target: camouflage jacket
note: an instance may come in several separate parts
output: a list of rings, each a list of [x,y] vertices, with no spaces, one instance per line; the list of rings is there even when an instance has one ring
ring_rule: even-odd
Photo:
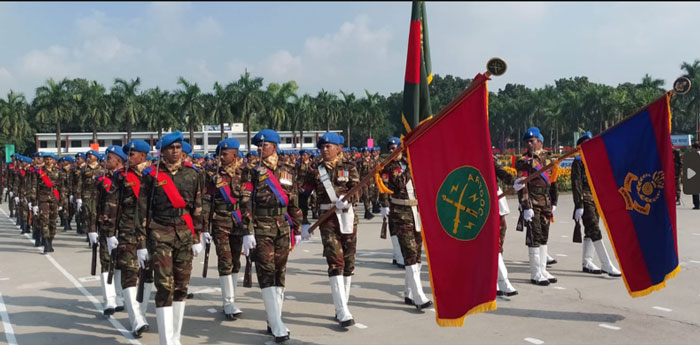
[[[63,182],[59,168],[55,164],[50,168],[45,165],[35,171],[36,179],[36,183],[32,186],[33,188],[30,194],[30,202],[36,206],[40,202],[49,202],[58,204],[61,196],[60,191],[64,189]],[[49,187],[43,178],[46,177],[53,186]],[[55,190],[58,195],[58,199],[54,192]]]
[[[275,167],[268,167],[264,162],[261,166],[247,167],[243,170],[241,178],[242,189],[241,194],[241,207],[243,215],[243,221],[249,235],[257,234],[269,236],[277,235],[276,228],[287,228],[280,225],[285,221],[284,213],[288,215],[292,221],[291,227],[296,234],[301,234],[300,227],[302,219],[301,211],[298,205],[298,198],[294,167],[286,164],[279,164]],[[286,207],[283,206],[267,183],[270,173],[274,174],[288,198],[288,203]]]
[[[116,221],[120,196],[119,189],[115,184],[115,180],[119,177],[120,171],[107,171],[104,175],[96,176],[95,180],[98,181],[97,188],[98,197],[97,200],[97,218],[99,233],[106,238],[109,237],[116,236]]]
[[[62,181],[62,187],[60,193],[61,199],[61,203],[67,202],[72,194],[73,184],[73,175],[70,166],[65,167],[60,167],[60,177]]]
[[[369,174],[373,173],[376,165],[376,162],[371,158],[373,157],[369,156],[367,157],[363,157],[359,162],[359,168],[360,178],[363,178]]]
[[[518,192],[519,202],[523,209],[529,209],[534,206],[543,207],[549,207],[557,204],[558,194],[556,182],[551,182],[551,171],[541,174],[536,178],[527,183],[525,187]],[[519,177],[526,177],[533,174],[537,174],[538,170],[551,163],[550,153],[544,151],[540,151],[533,155],[527,154],[520,158],[516,163],[516,168]],[[549,177],[545,177],[545,173]]]
[[[360,182],[359,173],[354,162],[339,158],[332,170],[325,164],[326,170],[331,179],[332,184],[337,197],[339,198]],[[322,161],[317,163],[313,164],[305,181],[304,186],[305,190],[313,190],[316,194],[319,205],[332,203],[321,181],[318,166],[325,163]],[[358,193],[345,200],[353,205],[358,199]]]
[[[106,191],[102,190],[103,195],[107,195],[107,199],[103,203],[110,204],[105,210],[106,221],[102,226],[102,232],[107,236],[116,236],[117,228],[119,231],[120,242],[128,237],[135,238],[139,241],[145,241],[144,229],[140,229],[140,220],[138,204],[138,199],[141,189],[142,171],[146,163],[136,167],[130,167],[127,174],[123,168],[111,175],[111,186],[113,193],[108,195]],[[115,206],[111,204],[116,201]]]
[[[394,193],[385,197],[384,202],[384,207],[391,207],[391,217],[400,216],[410,216],[410,220],[413,221],[413,214],[410,206],[406,205],[400,205],[390,202],[390,199],[415,200],[415,196],[408,194],[407,185],[411,180],[411,176],[407,161],[403,158],[392,161],[385,166],[381,173],[382,174],[386,186]]]
[[[571,166],[571,177],[572,191],[575,209],[583,208],[584,200],[593,202],[593,198],[591,190],[588,182],[584,164],[580,157],[577,156]]]
[[[90,167],[87,163],[80,171],[76,187],[76,195],[85,202],[88,200],[97,200],[100,192],[99,189],[100,182],[97,178],[104,174],[104,170],[98,165],[95,165],[95,168]]]
[[[300,192],[304,192],[303,185],[305,181],[306,177],[309,172],[312,162],[311,158],[305,162],[301,159],[296,163],[295,169],[297,181],[297,185]]]
[[[218,224],[230,224],[231,227],[238,228],[242,228],[242,224],[238,224],[238,220],[234,217],[233,212],[237,210],[240,214],[241,190],[241,177],[243,169],[243,164],[242,160],[237,158],[237,160],[229,166],[224,166],[220,167],[217,174],[216,167],[206,174],[205,191],[206,199],[210,200],[208,205],[204,209],[202,217],[208,221],[210,216],[214,218]],[[214,214],[210,215],[211,211],[210,208],[212,197]],[[225,197],[220,189],[223,189],[229,193]],[[230,196],[231,204],[225,199]],[[209,231],[207,228],[203,231]]]
[[[149,211],[151,212],[151,220],[161,224],[183,225],[186,221],[181,217],[187,214],[191,216],[194,228],[194,244],[199,243],[202,224],[202,199],[199,173],[195,169],[181,162],[173,168],[175,173],[168,171],[163,160],[158,166],[154,165],[143,170],[143,174],[138,201],[138,214],[141,219],[140,224],[145,228]],[[167,183],[159,182],[155,189],[155,177],[151,176],[150,172],[158,168],[157,174],[161,180],[160,174],[166,174],[172,181],[186,204],[185,208],[176,209],[172,204],[164,189]],[[141,234],[145,240],[139,244],[139,248],[145,248],[146,228]]]

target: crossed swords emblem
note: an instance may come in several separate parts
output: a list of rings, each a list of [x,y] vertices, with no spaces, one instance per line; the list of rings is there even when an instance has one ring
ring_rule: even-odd
[[[455,207],[456,211],[454,221],[453,234],[457,234],[460,221],[460,212],[464,212],[476,218],[478,217],[478,213],[474,210],[469,208],[462,204],[464,197],[465,192],[468,186],[468,181],[462,189],[459,198],[457,202],[451,199],[444,194],[441,196],[444,201],[450,204]],[[451,191],[455,191],[459,189],[459,185],[451,187]],[[467,197],[473,199],[475,202],[478,196],[475,194],[470,197]],[[470,223],[466,226],[469,230],[474,224],[473,222],[469,222]]]

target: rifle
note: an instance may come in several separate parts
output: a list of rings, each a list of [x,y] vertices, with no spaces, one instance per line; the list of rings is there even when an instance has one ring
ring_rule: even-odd
[[[573,236],[573,242],[576,243],[582,243],[581,226],[581,225],[579,221],[575,221],[575,224]]]
[[[208,229],[211,236],[212,230],[212,226],[214,210],[214,202],[215,198],[216,190],[214,190],[211,196],[209,212],[208,219]],[[205,278],[207,277],[209,257],[210,256],[211,242],[210,242],[205,245],[205,253],[202,276]],[[217,157],[218,162],[217,165],[216,175],[218,178],[221,164],[221,158]],[[213,183],[216,184],[216,182]]]
[[[152,205],[157,184],[158,184],[157,178],[159,173],[159,166],[162,158],[160,156],[160,148],[158,151],[158,162],[156,165],[156,170],[155,177],[153,180],[151,192],[148,196],[151,199],[148,202],[146,225],[145,229],[146,233],[147,248],[149,248],[148,232],[152,218]],[[145,281],[145,278],[153,275],[152,269],[151,265],[146,264],[146,268],[140,268],[139,281],[136,298],[139,303],[143,302],[143,297]],[[160,141],[161,137],[157,140]]]
[[[383,217],[383,220],[380,233],[380,238],[382,239],[386,239],[387,237],[387,230],[388,222],[386,217]]]
[[[252,287],[252,268],[255,256],[256,250],[252,249],[249,254],[246,258],[246,265],[244,275],[243,287],[250,288]]]
[[[96,243],[92,245],[92,250],[91,269],[91,275],[94,276],[96,275],[97,258],[97,254],[98,244]]]

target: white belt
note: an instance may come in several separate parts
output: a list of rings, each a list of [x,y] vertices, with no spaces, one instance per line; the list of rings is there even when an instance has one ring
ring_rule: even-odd
[[[391,197],[390,199],[392,204],[400,205],[405,206],[416,206],[418,205],[417,200],[404,199],[400,199]]]

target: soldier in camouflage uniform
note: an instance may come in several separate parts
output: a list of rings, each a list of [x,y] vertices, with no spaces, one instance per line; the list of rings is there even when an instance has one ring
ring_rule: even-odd
[[[246,227],[246,234],[243,238],[243,249],[246,257],[254,247],[257,278],[261,289],[267,317],[268,329],[279,343],[289,339],[289,332],[282,321],[281,316],[284,298],[284,290],[287,259],[291,245],[290,235],[295,235],[295,240],[301,238],[299,227],[302,220],[301,212],[298,207],[297,192],[293,166],[280,164],[276,151],[279,144],[279,136],[274,130],[266,129],[258,132],[251,142],[261,150],[261,161],[258,166],[250,166],[242,173],[242,200],[243,220]]]
[[[301,150],[301,156],[296,165],[297,186],[299,187],[298,197],[299,199],[299,204],[302,214],[302,224],[311,224],[308,220],[309,200],[310,196],[303,188],[303,183],[309,170],[311,164],[311,160],[310,153],[305,150]]]
[[[82,170],[87,166],[84,153],[80,152],[75,155],[76,162],[72,168],[72,194],[69,201],[72,207],[72,211],[75,216],[76,224],[76,230],[78,234],[85,234],[84,223],[84,214],[79,206],[77,202],[82,197],[79,192],[78,187],[80,183]]]
[[[523,210],[523,217],[527,225],[526,243],[528,247],[531,273],[531,282],[537,285],[546,286],[552,283],[556,283],[557,279],[546,270],[547,254],[547,245],[549,232],[550,220],[556,207],[558,192],[557,194],[556,182],[550,182],[549,172],[539,174],[539,170],[546,166],[551,162],[549,153],[543,150],[543,137],[537,127],[531,127],[526,132],[523,137],[528,149],[527,153],[517,161],[516,168],[519,178],[515,181],[514,188],[518,193],[519,203]],[[526,185],[519,183],[531,174],[538,174],[538,177],[530,181]]]
[[[210,213],[208,204],[202,217],[207,220],[212,217],[211,234],[208,227],[203,229],[203,238],[207,244],[213,240],[216,246],[218,261],[217,265],[220,281],[223,303],[223,312],[227,320],[233,320],[243,312],[235,305],[235,288],[238,281],[238,274],[241,266],[240,259],[244,230],[240,211],[241,173],[243,166],[243,161],[238,156],[239,143],[237,139],[229,138],[219,142],[216,151],[217,157],[220,161],[220,166],[215,166],[210,176],[206,180],[205,193],[210,201],[213,197],[213,214]]]
[[[60,201],[61,211],[59,211],[59,215],[62,220],[62,223],[64,227],[63,231],[72,230],[71,225],[70,226],[72,216],[70,202],[72,194],[73,180],[72,168],[71,164],[76,160],[70,156],[65,156],[61,158],[60,165],[60,172],[62,184],[62,190],[60,191],[61,199]]]
[[[508,278],[508,272],[503,259],[503,248],[507,227],[506,217],[510,212],[506,198],[504,196],[498,200],[500,221],[499,242],[498,270],[497,291],[497,296],[513,296],[518,294],[518,291],[513,287]],[[508,185],[512,185],[514,181],[514,178],[498,164],[497,157],[494,155],[493,159],[495,172],[497,179]],[[497,193],[499,195],[503,193],[499,186]]]
[[[360,176],[360,179],[362,179],[369,174],[373,174],[375,167],[375,162],[371,155],[369,148],[365,147],[362,150],[362,157],[359,161],[358,168]],[[362,187],[361,201],[363,202],[365,211],[364,214],[364,219],[371,219],[375,217],[370,210],[372,199],[372,188],[375,183],[368,183]]]
[[[10,163],[6,173],[8,183],[7,184],[8,191],[6,191],[7,195],[9,196],[8,201],[9,204],[8,207],[10,211],[10,217],[15,217],[15,204],[14,199],[16,187],[15,186],[16,183],[15,178],[16,173],[18,169],[19,161],[15,152],[12,156],[12,162]]]
[[[576,222],[583,220],[584,232],[582,262],[582,271],[588,273],[595,274],[608,273],[610,276],[617,277],[621,276],[621,272],[615,267],[609,256],[602,240],[601,231],[599,225],[599,217],[590,187],[587,178],[584,164],[580,156],[576,156],[571,167],[571,177],[573,197],[575,207],[574,218]],[[580,137],[576,144],[578,146],[587,140],[592,138],[592,133],[588,132]],[[593,247],[596,250],[602,266],[601,269],[593,263]]]
[[[38,180],[38,170],[44,167],[43,153],[40,152],[36,152],[32,160],[32,165],[27,169],[27,173],[25,176],[25,182],[23,187],[24,191],[23,190],[24,199],[26,199],[26,208],[27,212],[24,214],[27,216],[26,225],[31,227],[32,234],[35,241],[35,248],[43,245],[42,237],[43,233],[38,225],[38,219],[33,215],[38,212],[33,212],[34,206],[38,206],[34,198]]]
[[[425,296],[420,279],[422,243],[420,218],[418,216],[416,199],[407,159],[401,154],[397,158],[386,165],[382,171],[383,175],[387,177],[387,186],[393,193],[390,197],[388,217],[390,225],[397,238],[403,258],[405,269],[404,302],[414,306],[419,310],[432,306],[433,302]],[[393,137],[388,140],[388,148],[391,153],[400,146],[400,138]],[[388,212],[385,207],[383,216]]]
[[[44,253],[54,252],[52,243],[56,233],[56,219],[58,215],[59,204],[61,200],[62,196],[60,191],[64,189],[62,183],[61,174],[56,164],[57,158],[54,154],[45,154],[45,161],[44,165],[38,168],[36,173],[37,179],[37,183],[33,185],[33,189],[29,196],[30,202],[32,203],[35,222],[34,229],[42,233],[42,240],[44,247]]]
[[[349,196],[346,201],[341,201],[346,192],[359,183],[359,174],[354,163],[344,158],[339,148],[340,139],[337,134],[331,132],[323,135],[316,144],[322,153],[323,161],[312,165],[304,184],[304,189],[312,190],[317,194],[320,212],[325,212],[336,206],[336,216],[319,225],[324,249],[323,253],[328,265],[328,273],[335,310],[337,320],[342,327],[348,327],[354,324],[354,320],[347,306],[350,291],[352,274],[354,275],[358,219],[352,204],[358,200],[357,196]]]
[[[183,134],[178,131],[164,136],[157,145],[157,149],[161,149],[160,163],[144,170],[138,202],[141,234],[140,238],[148,240],[141,240],[137,252],[139,266],[143,269],[147,260],[151,256],[154,269],[154,278],[157,291],[155,300],[160,344],[180,344],[181,333],[188,287],[192,269],[193,256],[197,256],[203,250],[200,242],[202,202],[200,179],[199,175],[195,169],[184,164],[182,157],[182,148]]]
[[[79,174],[75,188],[77,197],[76,206],[81,215],[81,222],[83,226],[82,230],[88,232],[96,232],[97,211],[99,192],[99,182],[97,178],[105,173],[98,161],[100,156],[98,152],[90,149],[86,154],[87,163],[79,170]],[[81,229],[79,227],[79,234]]]

